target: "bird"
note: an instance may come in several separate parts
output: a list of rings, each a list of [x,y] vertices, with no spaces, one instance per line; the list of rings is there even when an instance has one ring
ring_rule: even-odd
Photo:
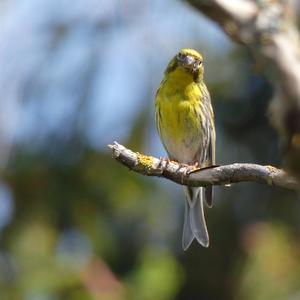
[[[163,145],[168,155],[168,159],[175,161],[181,164],[185,164],[201,168],[206,168],[215,165],[216,137],[214,117],[210,94],[204,81],[204,75],[203,56],[197,51],[193,49],[185,48],[179,51],[170,61],[164,73],[164,76],[156,93],[155,100],[155,118],[157,130]],[[182,241],[182,247],[184,251],[188,249],[194,239],[200,244],[205,247],[209,247],[209,237],[204,214],[204,201],[208,207],[212,207],[212,186],[204,187],[194,187],[184,186],[185,198],[185,208]]]

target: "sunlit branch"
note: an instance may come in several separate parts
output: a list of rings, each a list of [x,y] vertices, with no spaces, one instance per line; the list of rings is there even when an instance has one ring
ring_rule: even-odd
[[[284,171],[271,166],[265,166],[254,164],[242,163],[238,163],[197,170],[189,173],[193,167],[185,165],[180,165],[179,163],[165,159],[159,159],[151,156],[147,156],[133,151],[124,147],[116,142],[108,147],[112,150],[113,158],[129,168],[129,169],[146,176],[154,176],[163,177],[182,185],[197,186],[219,185],[223,185],[241,182],[255,182],[297,191],[299,188],[299,182],[294,178],[290,176]]]
[[[249,48],[260,64],[263,68],[265,72],[274,83],[275,89],[274,98],[270,107],[270,119],[285,143],[285,161],[288,167],[294,174],[300,178],[300,49],[300,40],[299,33],[296,22],[297,0],[274,1],[266,0],[255,1],[251,0],[186,0],[209,18],[219,24],[226,33],[232,40]]]

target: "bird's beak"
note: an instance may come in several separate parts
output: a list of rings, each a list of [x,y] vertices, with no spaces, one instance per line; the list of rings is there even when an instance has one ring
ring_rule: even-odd
[[[188,68],[193,68],[193,66],[195,62],[195,58],[191,56],[187,55],[186,56],[178,57],[178,61],[181,66]]]
[[[195,72],[199,69],[202,62],[199,60],[198,60],[192,56],[187,55],[185,56],[178,56],[177,58],[179,65],[193,72]]]

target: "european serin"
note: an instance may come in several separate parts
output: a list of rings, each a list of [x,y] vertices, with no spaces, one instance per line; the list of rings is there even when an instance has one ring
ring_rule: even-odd
[[[215,164],[215,135],[214,116],[209,93],[203,79],[204,68],[203,67],[203,58],[198,52],[192,49],[182,49],[179,53],[174,56],[168,65],[164,77],[156,94],[155,109],[156,107],[156,122],[158,131],[161,139],[170,159],[183,163],[191,165],[197,165],[202,168],[210,166]],[[185,215],[182,242],[183,249],[186,250],[195,238],[199,243],[205,247],[209,247],[209,238],[204,216],[203,203],[203,198],[210,208],[212,205],[212,186],[203,188],[193,187],[183,187],[186,195],[185,208]]]

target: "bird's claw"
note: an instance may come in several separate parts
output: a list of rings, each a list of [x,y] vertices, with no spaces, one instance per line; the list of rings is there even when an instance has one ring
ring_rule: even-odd
[[[202,169],[200,167],[196,167],[192,166],[186,170],[186,175],[190,175],[190,174],[198,171]]]
[[[186,175],[190,175],[190,174],[195,172],[201,169],[199,166],[200,166],[199,163],[200,162],[197,162],[193,165],[187,165],[187,168],[185,172]]]
[[[194,165],[190,165],[183,163],[179,163],[178,161],[178,167],[176,171],[177,172],[184,168],[184,169],[181,174],[181,183],[185,182],[184,181],[184,177],[186,177],[192,173],[200,169],[198,166],[200,165],[197,163]]]

